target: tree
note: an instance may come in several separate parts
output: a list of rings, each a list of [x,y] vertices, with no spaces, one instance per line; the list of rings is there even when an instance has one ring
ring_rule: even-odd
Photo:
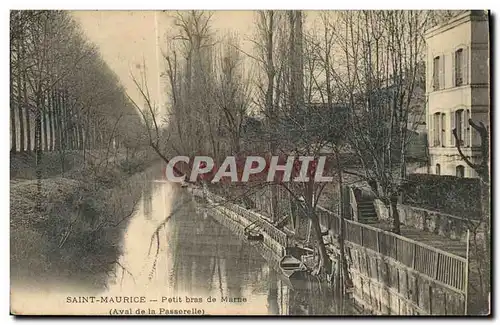
[[[480,291],[481,297],[486,304],[487,295],[491,292],[490,274],[491,244],[491,225],[490,202],[490,174],[489,131],[487,126],[482,122],[477,123],[469,118],[468,123],[480,135],[480,149],[481,155],[478,162],[474,162],[471,158],[464,153],[461,144],[456,128],[452,130],[457,150],[462,160],[477,173],[480,179],[481,197],[480,196],[481,206],[481,212],[480,221],[478,225],[471,228],[472,236],[472,247],[474,251],[472,259],[478,262],[477,270],[479,275],[480,285]]]
[[[41,165],[42,151],[58,150],[61,157],[62,169],[64,173],[64,157],[67,150],[84,150],[84,154],[99,141],[103,147],[111,139],[118,141],[116,130],[125,129],[121,123],[114,129],[115,118],[123,114],[140,120],[139,115],[130,104],[118,79],[100,56],[95,46],[86,40],[80,28],[67,11],[11,11],[11,80],[11,108],[17,107],[20,132],[13,128],[11,135],[20,145],[20,149],[32,150],[31,125],[35,124],[35,147],[37,166]],[[37,173],[41,172],[39,167]]]
[[[215,77],[214,70],[214,42],[210,25],[212,17],[211,12],[195,11],[176,12],[171,19],[175,27],[172,35],[168,36],[169,44],[169,52],[164,54],[167,65],[166,75],[168,79],[172,106],[167,119],[175,123],[176,127],[173,131],[171,140],[186,153],[205,152],[217,156],[217,149],[216,140],[218,124],[217,114],[214,114],[215,107],[211,97]]]
[[[361,162],[364,172],[361,176],[372,185],[375,195],[382,200],[388,208],[393,224],[392,231],[400,233],[400,223],[396,205],[406,173],[406,156],[407,146],[412,135],[410,116],[413,109],[424,104],[423,99],[418,97],[419,77],[423,60],[425,43],[422,33],[428,25],[429,13],[424,11],[358,11],[358,12],[341,12],[335,30],[335,46],[339,49],[337,66],[332,70],[338,94],[344,97],[350,109],[349,127],[349,145]]]
[[[228,134],[230,140],[228,144],[230,153],[237,154],[241,152],[242,125],[250,109],[251,93],[249,76],[245,75],[244,62],[238,49],[239,48],[237,35],[226,34],[220,43],[221,45],[217,57],[215,69],[215,87],[213,87],[213,96],[217,113],[221,116],[219,124],[219,139],[223,140]]]
[[[468,123],[480,136],[481,145],[480,143],[481,157],[479,163],[474,163],[468,156],[464,154],[461,144],[462,141],[458,138],[457,129],[453,129],[453,134],[455,139],[456,147],[462,160],[464,160],[469,167],[473,169],[484,183],[489,184],[490,180],[489,163],[489,133],[488,129],[483,122],[475,123],[472,119],[468,119]]]

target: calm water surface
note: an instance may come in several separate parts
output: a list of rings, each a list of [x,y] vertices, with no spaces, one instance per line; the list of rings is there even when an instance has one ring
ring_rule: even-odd
[[[327,308],[316,302],[322,293],[314,283],[307,283],[308,290],[298,290],[278,274],[259,253],[254,245],[240,238],[210,217],[203,208],[192,200],[185,190],[162,181],[152,181],[150,185],[145,187],[138,210],[130,221],[123,240],[124,251],[115,275],[110,278],[106,295],[145,295],[156,307],[181,308],[191,307],[201,309],[208,314],[270,314],[275,315],[331,313]],[[207,302],[209,297],[215,298],[216,302]],[[237,302],[229,302],[233,298]]]

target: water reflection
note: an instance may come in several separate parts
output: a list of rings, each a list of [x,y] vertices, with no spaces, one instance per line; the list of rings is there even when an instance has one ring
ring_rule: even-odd
[[[169,184],[156,182],[144,192],[143,203],[131,221],[124,237],[124,252],[115,276],[110,279],[107,294],[128,294],[164,297],[202,298],[204,302],[195,306],[206,309],[206,313],[219,314],[320,314],[327,309],[314,305],[313,300],[318,300],[321,290],[308,284],[301,290],[290,287],[290,283],[273,269],[251,244],[239,238],[214,220],[203,210],[197,212],[196,205],[184,191]],[[221,302],[221,299],[245,298],[247,302]],[[215,297],[218,303],[206,303],[207,297]],[[178,212],[169,217],[172,211],[176,211],[180,202],[184,202]],[[184,308],[187,304],[179,304],[175,307]]]
[[[142,193],[142,199],[144,215],[146,219],[151,219],[151,216],[153,208],[153,204],[152,197],[154,185],[155,183],[151,182],[149,182],[143,186]]]

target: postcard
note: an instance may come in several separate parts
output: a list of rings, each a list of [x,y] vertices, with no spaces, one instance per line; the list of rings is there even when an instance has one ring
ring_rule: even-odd
[[[12,315],[204,316],[211,315],[325,316],[398,315],[489,315],[491,290],[490,131],[490,14],[488,10],[420,10],[292,11],[278,10],[222,11],[186,10],[116,11],[14,10],[10,11],[10,311]]]

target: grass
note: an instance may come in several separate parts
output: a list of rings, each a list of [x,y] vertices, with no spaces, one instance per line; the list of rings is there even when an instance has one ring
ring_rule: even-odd
[[[44,152],[40,166],[42,178],[54,177],[62,174],[62,170],[66,171],[83,165],[83,155],[78,151],[72,151],[64,154],[63,156],[56,152]],[[36,171],[34,167],[36,163],[36,158],[34,153],[19,153],[10,155],[10,178],[15,180],[36,179]]]
[[[101,170],[80,164],[72,164],[73,168],[61,176],[53,176],[41,179],[41,193],[37,189],[37,180],[18,178],[11,182],[10,204],[11,280],[21,283],[27,279],[32,283],[43,285],[49,278],[59,281],[82,282],[96,288],[101,288],[105,285],[107,276],[114,269],[121,250],[120,244],[128,219],[132,214],[141,195],[141,186],[146,180],[149,172],[144,169],[152,164],[153,160],[138,159],[131,161],[118,161]],[[13,169],[17,175],[30,176],[34,174],[30,156],[10,158],[16,163]],[[51,173],[50,167],[44,166],[47,176]],[[37,210],[37,198],[41,204]]]

